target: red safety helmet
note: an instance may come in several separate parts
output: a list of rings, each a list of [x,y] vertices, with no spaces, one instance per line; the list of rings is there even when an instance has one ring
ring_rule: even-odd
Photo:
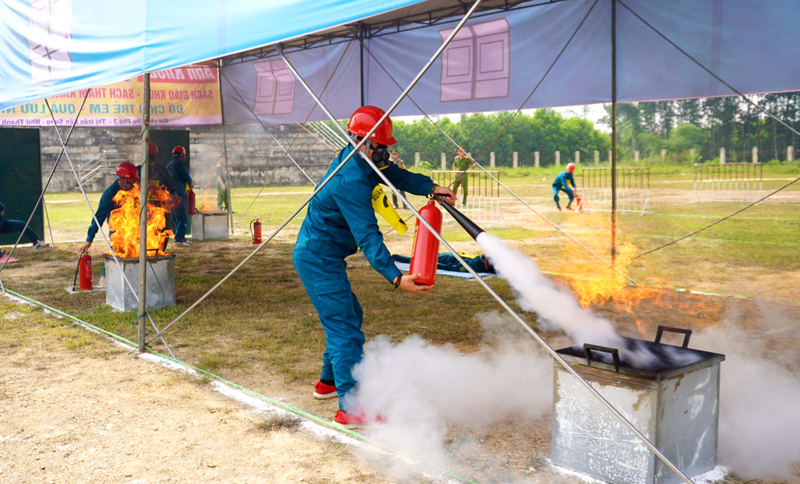
[[[132,163],[128,162],[123,162],[117,167],[116,172],[118,177],[122,178],[134,183],[139,183],[139,177],[137,169]]]
[[[352,115],[347,125],[347,130],[359,137],[365,137],[367,133],[371,130],[386,112],[380,108],[368,105],[358,108]],[[376,129],[371,138],[375,142],[385,145],[393,145],[397,142],[393,135],[393,129],[391,120],[388,116],[381,125]]]
[[[569,163],[567,166],[567,172],[571,173],[575,171],[575,164],[573,163]]]
[[[172,153],[174,156],[175,154],[182,155],[186,155],[186,151],[184,147],[179,145],[173,148]]]
[[[153,142],[149,142],[149,154],[150,156],[154,156],[158,154],[158,149],[157,145]]]

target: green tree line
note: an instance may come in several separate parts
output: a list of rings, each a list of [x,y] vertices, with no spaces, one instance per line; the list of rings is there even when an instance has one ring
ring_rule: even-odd
[[[667,150],[673,158],[677,156],[685,159],[689,149],[694,148],[700,158],[708,160],[718,157],[720,148],[725,148],[727,161],[750,161],[753,146],[758,148],[759,161],[774,160],[785,160],[788,146],[800,147],[800,142],[791,131],[737,96],[623,104],[617,105],[617,117],[618,145],[623,148],[623,156],[639,151],[642,157],[659,157],[662,149]],[[800,92],[750,96],[757,104],[796,130],[800,131]],[[610,127],[611,106],[606,105],[607,116],[600,121]]]
[[[513,152],[518,152],[520,165],[533,166],[534,152],[540,152],[540,165],[545,166],[555,163],[555,152],[560,150],[562,165],[573,158],[575,151],[581,151],[581,159],[585,162],[592,160],[594,150],[605,154],[610,148],[610,136],[596,129],[589,120],[578,118],[565,118],[552,110],[540,109],[531,115],[521,114],[511,122],[506,131],[495,141],[496,138],[513,114],[508,112],[462,115],[456,123],[445,117],[439,121],[439,126],[483,165],[489,166],[489,152],[495,152],[497,166],[512,166]],[[439,169],[441,153],[446,153],[449,168],[456,153],[456,147],[427,120],[422,119],[412,122],[394,121],[394,136],[398,140],[397,147],[406,162],[413,161],[413,152],[420,152],[420,159]],[[602,159],[606,159],[608,155],[602,155]]]

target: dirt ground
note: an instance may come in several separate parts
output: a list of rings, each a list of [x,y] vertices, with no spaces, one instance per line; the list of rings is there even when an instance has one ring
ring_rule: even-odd
[[[298,429],[298,421],[262,415],[177,372],[138,358],[104,340],[97,343],[103,350],[87,355],[33,336],[11,348],[3,345],[0,358],[0,483],[174,483],[385,482],[376,475],[355,462],[349,449],[338,437],[317,435]],[[5,312],[3,319],[24,316],[13,312]]]

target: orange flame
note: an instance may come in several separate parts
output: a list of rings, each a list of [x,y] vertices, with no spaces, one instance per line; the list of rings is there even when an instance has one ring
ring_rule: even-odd
[[[111,243],[115,254],[120,257],[129,258],[139,257],[139,250],[140,226],[139,222],[140,200],[139,184],[135,184],[133,188],[127,191],[121,190],[114,196],[113,200],[118,207],[110,213],[109,227],[113,232],[110,237]],[[165,230],[167,215],[173,206],[172,197],[164,185],[160,187],[150,186],[149,191],[147,209],[147,249],[148,255],[169,255],[162,250],[166,239],[174,234],[171,230]]]
[[[196,207],[198,212],[218,212],[223,209],[217,203],[217,198],[216,194],[212,194],[212,190],[208,187],[211,185],[207,185],[205,189],[201,191],[196,189],[197,197]]]
[[[610,302],[618,310],[629,314],[635,322],[638,330],[643,336],[647,335],[645,321],[634,312],[638,308],[640,313],[644,308],[640,305],[645,301],[655,307],[672,309],[676,312],[686,316],[686,321],[696,325],[709,314],[718,314],[722,307],[721,301],[709,301],[706,297],[686,292],[679,292],[662,289],[670,285],[667,281],[654,277],[648,278],[647,285],[633,286],[623,274],[628,274],[637,249],[633,244],[624,241],[618,245],[615,267],[619,272],[614,270],[584,249],[574,244],[563,245],[564,262],[559,271],[570,275],[569,285],[576,294],[581,305],[585,307],[591,305],[600,306]],[[610,221],[606,218],[594,218],[586,217],[582,219],[586,232],[579,236],[580,242],[610,263]]]

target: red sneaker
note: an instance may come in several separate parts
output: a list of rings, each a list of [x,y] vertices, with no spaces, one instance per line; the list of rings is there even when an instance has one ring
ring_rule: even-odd
[[[314,384],[314,391],[313,396],[317,399],[328,399],[338,397],[336,385],[328,385],[319,381]]]
[[[385,418],[379,414],[373,419],[368,418],[360,411],[353,415],[348,414],[341,410],[338,410],[333,421],[335,423],[349,429],[359,428],[371,425],[377,423],[385,423]]]

